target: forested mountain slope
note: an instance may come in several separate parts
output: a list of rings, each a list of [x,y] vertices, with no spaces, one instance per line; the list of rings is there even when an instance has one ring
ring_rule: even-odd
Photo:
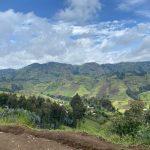
[[[81,65],[77,65],[65,64],[53,62],[50,62],[45,64],[40,64],[36,63],[17,70],[11,69],[0,70],[0,91],[16,92],[37,94],[52,95],[72,96],[78,92],[81,96],[96,97],[101,97],[105,95],[109,95],[111,100],[117,100],[121,101],[123,100],[138,99],[140,98],[145,99],[149,99],[150,93],[149,95],[150,87],[150,62],[130,62],[114,64],[106,64],[100,65],[96,63],[88,63]]]

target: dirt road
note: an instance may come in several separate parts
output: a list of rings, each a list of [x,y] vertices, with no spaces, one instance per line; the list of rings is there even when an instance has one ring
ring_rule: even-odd
[[[78,149],[83,150],[129,150],[118,145],[112,144],[100,139],[93,136],[90,136],[85,133],[64,132],[52,131],[36,131],[18,126],[0,126],[0,150],[74,150]],[[147,149],[139,148],[134,148],[134,150],[145,150]]]

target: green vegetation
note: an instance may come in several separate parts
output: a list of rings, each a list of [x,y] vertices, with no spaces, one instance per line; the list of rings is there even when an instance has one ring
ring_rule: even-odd
[[[150,91],[146,92],[144,92],[139,95],[139,99],[143,100],[144,101],[150,101]]]
[[[150,62],[142,62],[138,63],[126,63],[99,65],[95,63],[89,63],[82,65],[73,65],[56,63],[38,64],[33,64],[18,70],[0,70],[0,123],[5,124],[12,123],[21,124],[36,128],[43,128],[63,130],[84,131],[88,133],[105,139],[111,142],[126,145],[126,146],[134,144],[143,144],[150,145],[150,101]]]
[[[115,143],[121,144],[127,146],[134,144],[141,144],[150,145],[149,141],[150,141],[149,135],[150,133],[150,110],[144,110],[145,107],[143,101],[134,101],[130,103],[130,107],[125,113],[121,113],[114,109],[108,96],[105,96],[101,98],[94,98],[86,99],[85,97],[81,97],[77,94],[71,99],[70,104],[63,105],[59,103],[53,102],[48,99],[45,99],[41,97],[36,97],[32,96],[27,98],[23,96],[16,96],[15,94],[11,94],[1,93],[0,96],[0,124],[21,124],[29,127],[36,128],[43,128],[72,131],[77,131],[86,132],[92,135],[99,136],[97,137],[103,138],[110,142]],[[86,112],[84,111],[86,107]]]
[[[31,96],[28,98],[27,98],[24,96],[17,97],[15,94],[9,94],[4,93],[0,94],[0,105],[3,111],[1,111],[1,119],[7,122],[16,120],[26,124],[27,125],[34,125],[38,127],[47,128],[55,128],[59,127],[59,125],[64,123],[67,118],[66,110],[65,107],[58,104],[47,99],[45,100],[44,98],[40,97]],[[36,118],[38,118],[38,121],[36,121]]]
[[[150,83],[150,62],[129,63],[109,64],[103,65],[99,65],[95,63],[88,63],[80,66],[65,64],[51,62],[46,64],[32,64],[24,68],[17,70],[9,69],[4,70],[0,70],[0,91],[9,92],[13,92],[20,93],[26,95],[31,95],[44,96],[50,95],[59,96],[66,96],[71,97],[78,93],[82,96],[93,97],[102,97],[109,94],[111,101],[120,101],[137,99],[141,98],[142,99],[141,95],[144,91],[144,100],[149,100],[148,91],[150,91],[149,87]]]
[[[5,109],[1,109],[0,114],[0,124],[18,124],[25,125],[31,127],[36,127],[36,125],[40,123],[40,119],[39,116],[38,116],[34,113],[32,113],[26,110],[22,109],[15,109],[3,108]]]
[[[70,103],[72,105],[65,106],[61,104],[54,102],[50,101],[49,99],[45,99],[41,97],[39,97],[31,96],[27,98],[24,96],[17,97],[15,94],[0,93],[0,103],[1,111],[0,115],[1,117],[1,122],[7,122],[5,123],[14,122],[19,122],[28,125],[34,125],[37,127],[53,129],[59,128],[60,125],[67,125],[71,127],[76,127],[77,121],[82,119],[84,116],[85,112],[85,108],[83,103],[82,100],[78,94],[75,95],[72,99]]]
[[[72,108],[72,115],[73,121],[75,125],[76,128],[77,124],[77,120],[78,121],[80,122],[81,118],[82,120],[85,114],[86,108],[85,108],[81,98],[77,93],[72,99],[70,103],[70,104]]]

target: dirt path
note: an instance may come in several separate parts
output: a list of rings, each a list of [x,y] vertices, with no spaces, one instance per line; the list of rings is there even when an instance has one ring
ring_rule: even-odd
[[[15,135],[8,133],[0,133],[0,150],[71,150],[71,149],[73,150],[74,149],[70,147],[59,143],[54,141],[49,140],[41,138],[36,138],[33,136],[26,134],[19,135]]]
[[[84,133],[65,132],[51,131],[36,131],[18,126],[0,126],[0,150],[73,150],[77,149],[84,150],[130,150],[128,149],[122,148],[121,146],[109,143],[99,139],[93,136],[90,136]],[[136,148],[133,150],[144,150],[146,149],[140,148]]]

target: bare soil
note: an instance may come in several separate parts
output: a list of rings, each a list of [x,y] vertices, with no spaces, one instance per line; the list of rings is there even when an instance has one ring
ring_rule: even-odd
[[[55,131],[38,131],[19,126],[0,126],[0,150],[77,150],[75,149],[82,150],[148,150],[148,149],[141,147],[127,148],[123,148],[122,146],[109,143],[105,141],[94,136],[91,136],[85,133],[66,132],[59,131],[61,132]]]

